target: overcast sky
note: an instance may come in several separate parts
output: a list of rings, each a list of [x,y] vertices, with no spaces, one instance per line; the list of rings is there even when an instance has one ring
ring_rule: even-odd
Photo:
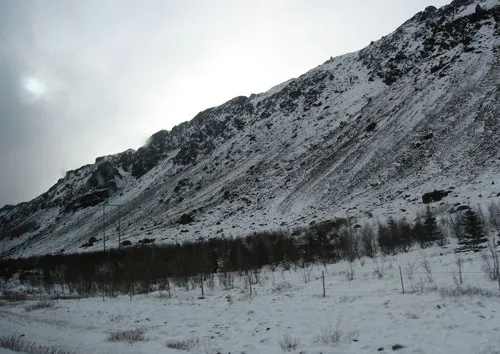
[[[191,119],[199,111],[221,104],[235,96],[263,92],[279,83],[301,74],[334,56],[358,50],[392,31],[415,13],[429,5],[442,6],[450,1],[442,0],[176,0],[0,0],[0,206],[29,200],[44,192],[68,171],[94,161],[96,157],[139,147],[155,132]]]

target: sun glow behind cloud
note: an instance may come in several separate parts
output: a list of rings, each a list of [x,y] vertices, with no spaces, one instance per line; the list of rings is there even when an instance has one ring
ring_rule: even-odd
[[[45,82],[35,76],[28,75],[21,78],[21,88],[23,89],[24,97],[28,102],[36,101],[40,99],[45,95],[47,91],[47,87]]]

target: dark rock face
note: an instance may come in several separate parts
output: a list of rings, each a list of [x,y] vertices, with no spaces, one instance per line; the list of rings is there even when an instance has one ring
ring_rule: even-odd
[[[478,4],[477,4],[474,15],[472,16],[472,20],[475,22],[477,22],[487,18],[488,14],[487,11],[483,10],[483,8]]]
[[[373,122],[371,123],[367,126],[365,130],[366,132],[370,132],[374,130],[375,129],[377,124],[376,122]]]
[[[180,165],[187,165],[191,164],[195,162],[200,152],[208,153],[214,149],[214,145],[209,142],[202,143],[202,141],[196,142],[198,141],[190,141],[184,144],[178,153],[173,159],[173,163]]]
[[[165,155],[168,150],[167,139],[169,135],[168,131],[162,130],[151,136],[145,146],[139,148],[132,158],[132,176],[138,178],[142,176],[157,165],[157,164]]]
[[[106,200],[110,196],[109,189],[105,188],[104,189],[92,190],[87,193],[83,195],[78,197],[74,203],[69,203],[66,207],[66,211],[74,211],[79,209],[97,205]]]
[[[108,161],[101,163],[87,181],[87,185],[91,187],[98,188],[109,188],[116,189],[116,184],[114,180],[115,176],[119,176],[118,170],[114,167],[112,163]]]
[[[90,237],[87,243],[86,243],[79,247],[82,248],[88,248],[93,246],[98,240],[94,237]]]
[[[121,246],[124,247],[130,246],[132,245],[131,241],[127,240],[121,242]]]
[[[148,239],[150,238],[145,238],[140,240],[137,242],[144,245],[152,243],[156,240],[154,238]]]
[[[420,12],[414,17],[417,21],[422,22],[426,21],[431,18],[437,15],[437,9],[433,6],[427,6],[424,11]]]
[[[421,24],[419,31],[414,34],[414,39],[422,42],[422,48],[413,53],[408,52],[402,53],[394,44],[394,38],[383,37],[378,46],[370,46],[360,51],[359,56],[363,63],[371,72],[371,77],[379,77],[388,86],[393,85],[403,76],[412,70],[423,61],[445,51],[455,48],[461,44],[466,52],[474,51],[474,48],[468,47],[469,42],[479,30],[480,26],[475,26],[476,23],[490,16],[496,17],[499,9],[486,10],[477,5],[475,13],[460,18],[455,21],[445,22],[445,15],[453,16],[457,7],[473,4],[473,0],[458,0],[438,10],[433,7],[428,7],[407,22],[417,22]],[[429,72],[442,76],[443,72],[451,61],[442,61],[431,68]],[[393,34],[396,38],[402,34],[404,25]],[[411,43],[405,43],[402,48],[407,47]]]
[[[172,160],[174,164],[185,166],[196,162],[198,158],[211,152],[215,147],[214,141],[218,138],[226,138],[231,136],[234,130],[241,131],[246,123],[238,117],[247,114],[251,114],[254,110],[253,105],[249,102],[247,97],[241,96],[233,99],[218,107],[208,109],[198,114],[189,122],[183,123],[173,128],[170,132],[163,130],[155,134],[149,139],[147,144],[139,149],[131,158],[132,170],[132,175],[137,178],[142,176],[153,168],[162,160],[166,157],[169,152],[179,149],[179,152],[174,156]],[[216,119],[222,116],[224,120]]]
[[[452,192],[450,191],[439,190],[435,190],[432,192],[426,193],[422,195],[422,201],[424,204],[428,204],[432,202],[440,201],[441,200],[449,194]]]
[[[475,0],[453,0],[451,3],[451,5],[457,7],[462,6],[466,6],[471,4],[475,2]]]
[[[30,221],[14,227],[9,230],[7,234],[12,238],[15,238],[20,236],[39,227],[36,222],[32,221]]]
[[[261,111],[260,116],[261,119],[266,119],[276,112],[277,108],[284,114],[290,114],[296,111],[301,102],[305,113],[313,107],[317,107],[321,106],[320,96],[327,86],[328,82],[334,79],[330,72],[323,71],[319,71],[311,75],[304,75],[291,81],[284,89],[272,96],[264,102],[257,103],[257,109]]]
[[[428,133],[430,134],[427,134],[422,137],[422,140],[429,140],[433,138],[434,136],[434,134],[432,133]]]
[[[17,206],[14,205],[4,205],[0,210],[0,212],[6,212],[12,210]]]

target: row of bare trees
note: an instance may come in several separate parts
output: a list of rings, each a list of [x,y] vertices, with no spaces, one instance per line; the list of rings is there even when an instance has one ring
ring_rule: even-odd
[[[169,289],[171,280],[180,285],[191,278],[212,279],[217,274],[223,285],[231,281],[231,273],[249,274],[265,266],[269,266],[273,269],[280,265],[287,270],[292,266],[303,267],[312,262],[333,263],[344,259],[352,261],[358,258],[373,257],[380,252],[385,255],[409,251],[418,243],[423,249],[434,244],[445,245],[451,236],[458,238],[461,251],[481,249],[488,240],[487,234],[493,235],[500,232],[500,204],[491,204],[486,217],[480,210],[467,209],[443,216],[439,221],[429,207],[421,216],[410,222],[405,219],[388,218],[385,222],[368,223],[363,225],[357,224],[355,218],[329,220],[290,232],[282,230],[256,233],[243,238],[214,239],[176,244],[142,246],[87,253],[56,255],[5,260],[0,262],[0,275],[6,279],[20,273],[20,279],[45,288],[49,292],[56,286],[64,288],[66,292],[77,293],[81,296],[91,296],[104,293],[112,295],[134,291],[148,292],[156,288]]]

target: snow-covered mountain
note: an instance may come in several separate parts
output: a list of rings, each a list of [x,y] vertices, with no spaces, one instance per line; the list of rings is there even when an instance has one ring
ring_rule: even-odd
[[[429,7],[417,14],[392,33],[360,51],[333,58],[297,78],[283,83],[262,94],[236,98],[200,113],[190,121],[153,135],[144,147],[114,155],[97,158],[95,163],[67,173],[49,191],[29,202],[0,208],[0,219],[6,255],[13,256],[78,251],[92,236],[99,240],[85,250],[102,249],[104,232],[108,247],[116,247],[119,239],[134,242],[148,238],[162,243],[203,238],[247,235],[255,231],[299,226],[346,214],[367,217],[394,213],[409,214],[422,206],[421,195],[436,189],[453,191],[446,199],[447,203],[476,203],[500,196],[500,0],[456,0],[440,9]]]

